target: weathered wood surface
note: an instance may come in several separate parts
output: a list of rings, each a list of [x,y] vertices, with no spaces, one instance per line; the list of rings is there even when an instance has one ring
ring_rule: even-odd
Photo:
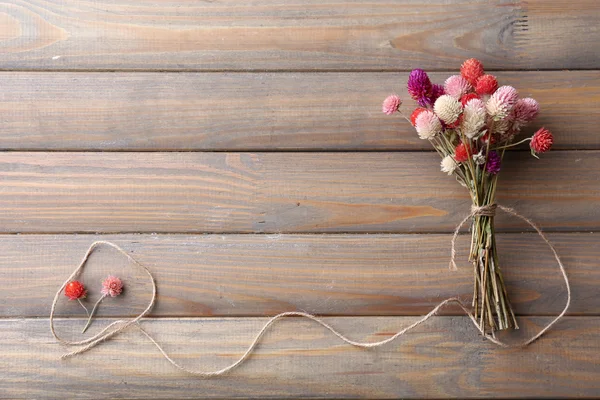
[[[234,232],[451,232],[469,209],[470,203],[467,192],[453,178],[439,172],[439,156],[434,153],[78,153],[43,153],[5,152],[0,160],[0,232]],[[539,161],[526,152],[517,152],[509,155],[500,179],[499,202],[507,206],[513,206],[548,230],[577,231],[598,229],[600,222],[600,212],[598,208],[600,159],[595,152],[548,152]],[[498,230],[523,230],[528,228],[520,220],[498,215]]]
[[[162,2],[118,0],[99,4],[74,0],[58,1],[24,0],[0,5],[1,46],[3,55],[0,65],[2,69],[134,69],[218,70],[345,69],[411,69],[416,65],[426,68],[453,68],[464,59],[476,55],[491,69],[531,69],[598,68],[598,44],[600,32],[595,28],[600,7],[596,0],[532,0],[519,2],[502,0],[424,2],[420,0],[403,0],[324,3],[320,0],[312,0],[299,3],[288,0],[263,0],[247,3],[234,0],[207,2],[198,0]]]
[[[459,296],[468,302],[472,295],[472,269],[466,261],[469,240],[463,236],[459,242],[459,272],[448,271],[449,235],[379,235],[106,235],[3,235],[0,239],[0,281],[11,283],[0,292],[0,317],[46,317],[49,313],[49,300],[78,264],[90,244],[96,240],[110,240],[122,246],[135,258],[151,269],[158,282],[159,298],[151,315],[165,317],[235,316],[267,316],[286,311],[301,310],[324,315],[424,315],[445,298]],[[498,237],[502,265],[513,305],[519,315],[557,315],[566,303],[566,289],[555,262],[536,234],[502,234]],[[98,297],[101,280],[110,273],[123,277],[127,285],[124,294],[117,299],[103,302],[98,316],[132,316],[144,309],[150,298],[151,286],[145,273],[134,266],[122,255],[108,247],[100,247],[91,257],[80,278],[88,286],[89,296],[84,302],[91,307]],[[600,271],[597,267],[598,234],[584,233],[550,234],[567,268],[574,292],[569,315],[600,315],[600,299],[595,295],[600,284]],[[61,294],[58,310],[60,316],[82,317],[83,311],[76,302],[70,302]],[[454,315],[463,313],[457,308],[446,308],[442,313]]]
[[[595,398],[600,390],[598,355],[600,351],[600,319],[596,317],[568,317],[538,342],[525,349],[501,349],[481,339],[467,317],[436,317],[384,348],[367,350],[352,348],[310,321],[296,319],[280,321],[265,337],[250,360],[228,376],[206,380],[183,374],[167,363],[153,346],[134,328],[80,357],[64,361],[57,359],[66,349],[53,341],[46,320],[0,320],[0,366],[3,378],[0,382],[1,397],[52,398],[59,396],[84,398],[113,397],[142,398],[225,398],[308,397],[331,398],[360,397],[377,398],[456,397],[460,398],[489,396],[550,398],[575,396]],[[240,356],[266,319],[261,318],[205,319],[143,321],[143,326],[182,364],[192,369],[209,370],[224,367]],[[325,320],[355,340],[373,341],[382,339],[414,321],[414,317],[338,317]],[[521,336],[531,335],[549,321],[549,317],[533,317],[522,323]],[[76,333],[84,320],[58,321],[57,329],[68,337],[68,332]],[[97,325],[108,324],[107,320],[97,320]]]
[[[408,73],[162,73],[0,73],[2,129],[0,149],[42,150],[237,150],[244,151],[279,150],[432,150],[429,142],[418,139],[413,127],[402,118],[385,116],[380,111],[381,101],[393,90],[408,100],[405,86]],[[498,72],[499,82],[517,87],[523,97],[530,96],[538,99],[542,108],[540,117],[527,132],[545,126],[557,134],[555,149],[600,149],[600,116],[597,111],[600,106],[600,73],[596,71],[543,71],[539,72]],[[451,73],[432,73],[433,81],[442,82]],[[405,101],[407,114],[412,111],[411,101]]]

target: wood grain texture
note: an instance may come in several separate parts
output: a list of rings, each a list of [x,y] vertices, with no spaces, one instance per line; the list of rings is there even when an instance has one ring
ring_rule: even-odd
[[[43,153],[5,152],[0,160],[0,232],[58,232],[176,232],[229,233],[388,232],[451,232],[471,206],[468,194],[455,180],[439,171],[439,156],[433,153]],[[513,206],[548,230],[577,231],[599,229],[600,211],[597,206],[600,190],[598,152],[549,152],[539,161],[523,151],[509,154],[500,181],[499,202],[507,206]],[[498,231],[528,229],[521,221],[500,215],[497,221]]]
[[[235,0],[208,2],[198,0],[161,2],[117,0],[100,2],[25,0],[0,4],[0,47],[3,53],[0,69],[121,69],[192,70],[372,69],[411,69],[418,66],[430,69],[455,68],[463,59],[476,56],[492,69],[532,69],[595,68],[599,67],[598,48],[600,33],[596,28],[600,7],[596,0],[463,1],[451,0],[424,3],[420,0],[394,0],[383,3],[375,0],[324,3],[320,0],[297,2],[289,0],[262,0],[246,3]]]
[[[80,73],[58,73],[0,72],[0,110],[2,121],[1,149],[26,150],[217,150],[240,151],[285,150],[432,150],[429,143],[418,138],[413,127],[400,117],[387,117],[380,112],[381,102],[392,90],[409,100],[405,87],[408,73]],[[516,86],[522,97],[535,97],[541,105],[541,116],[527,132],[546,125],[557,137],[555,149],[600,149],[600,116],[597,111],[600,106],[600,71],[545,72],[501,72],[497,74],[501,83]],[[451,72],[432,73],[434,82],[442,82]],[[405,110],[408,115],[413,110],[412,101],[405,101]]]
[[[151,315],[157,317],[243,316],[267,316],[286,311],[302,310],[323,315],[424,315],[444,299],[458,295],[468,302],[472,295],[472,269],[466,261],[468,238],[461,238],[458,256],[460,269],[454,272],[448,270],[449,235],[381,235],[108,235],[3,235],[0,239],[0,281],[11,283],[0,292],[0,317],[46,317],[49,313],[49,300],[78,263],[90,244],[96,240],[110,240],[121,245],[134,257],[152,270],[158,282],[159,297]],[[498,238],[501,262],[511,299],[519,315],[557,315],[566,301],[566,290],[553,257],[543,249],[541,240],[535,234],[500,234]],[[89,296],[84,302],[91,307],[99,295],[99,282],[109,274],[116,274],[127,282],[126,292],[117,299],[103,302],[98,316],[132,316],[144,309],[150,298],[151,286],[145,273],[131,265],[125,257],[108,247],[102,247],[93,254],[80,278],[88,286]],[[598,234],[550,234],[567,268],[573,290],[570,315],[600,315],[600,300],[595,294],[600,283],[600,272],[597,267]],[[61,296],[57,316],[81,317],[83,312],[79,305]],[[462,314],[459,308],[448,308],[442,311],[448,315]]]
[[[139,398],[264,398],[273,397],[347,398],[364,397],[371,398],[522,397],[551,398],[573,396],[595,398],[600,392],[600,365],[597,360],[600,349],[600,319],[592,317],[567,317],[539,341],[525,349],[500,349],[480,338],[466,317],[436,317],[410,333],[381,349],[361,350],[345,345],[314,323],[303,320],[284,320],[265,336],[256,353],[247,363],[227,376],[213,379],[200,379],[175,370],[142,335],[133,328],[79,358],[63,361],[58,359],[66,350],[52,340],[46,320],[0,320],[0,365],[5,379],[0,380],[0,392],[4,397],[49,398],[76,393],[78,398],[116,397]],[[143,326],[161,342],[173,357],[189,368],[206,370],[223,367],[234,361],[245,349],[265,320],[261,318],[206,319],[142,321]],[[411,317],[338,317],[325,320],[355,340],[373,341],[383,339],[415,320]],[[550,319],[536,316],[523,323],[521,331],[514,334],[524,336],[535,332]],[[61,320],[57,328],[64,332],[77,332],[77,320]],[[98,319],[99,326],[109,322]]]

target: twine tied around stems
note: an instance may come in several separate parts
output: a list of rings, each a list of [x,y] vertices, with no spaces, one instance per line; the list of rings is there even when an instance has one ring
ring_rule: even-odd
[[[471,207],[471,211],[456,227],[451,240],[451,257],[449,267],[450,270],[456,271],[457,267],[455,261],[456,254],[455,243],[461,228],[470,218],[477,216],[483,216],[494,217],[496,214],[497,207],[504,211],[518,217],[525,221],[537,231],[544,240],[545,238],[538,227],[529,220],[518,214],[514,210],[495,204],[488,204],[490,205],[479,206],[472,204]],[[550,247],[553,248],[551,244],[546,240],[545,240]]]
[[[494,216],[497,208],[522,220],[533,228],[549,247],[557,262],[567,290],[567,301],[562,311],[550,322],[536,334],[523,342],[516,344],[507,344],[486,333],[480,326],[470,309],[457,297],[448,298],[440,303],[427,314],[412,324],[386,339],[374,342],[360,342],[349,339],[330,325],[318,317],[309,313],[292,311],[281,313],[271,318],[265,323],[247,349],[235,362],[221,369],[212,371],[201,371],[189,369],[175,361],[150,334],[141,327],[139,323],[151,310],[156,302],[157,290],[155,279],[149,269],[137,261],[118,245],[107,241],[96,241],[89,247],[82,260],[75,270],[57,291],[52,303],[49,320],[51,333],[57,341],[64,345],[81,347],[63,355],[61,359],[72,357],[84,353],[128,328],[134,325],[155,346],[168,362],[181,371],[202,378],[209,378],[223,375],[244,363],[252,354],[263,336],[276,321],[288,317],[301,317],[306,318],[324,327],[341,340],[350,345],[361,348],[372,348],[379,347],[391,342],[430,319],[442,308],[451,303],[457,304],[470,319],[478,331],[489,341],[503,348],[516,347],[525,347],[538,339],[565,315],[570,305],[571,299],[571,287],[564,267],[554,247],[538,227],[530,220],[510,208],[494,204],[484,206],[473,206],[470,213],[459,224],[455,230],[452,238],[451,265],[456,268],[454,261],[455,255],[455,243],[459,230],[468,219],[474,216]],[[148,275],[152,285],[152,297],[145,310],[135,317],[116,321],[110,324],[97,334],[87,339],[79,341],[68,341],[58,336],[54,328],[54,315],[59,296],[69,281],[79,275],[92,252],[101,245],[110,246],[125,256],[128,260],[141,269]]]

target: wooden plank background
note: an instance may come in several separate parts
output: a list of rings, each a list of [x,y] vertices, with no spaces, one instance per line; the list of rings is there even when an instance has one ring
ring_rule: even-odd
[[[600,2],[593,0],[439,0],[293,1],[289,0],[147,1],[8,0],[0,4],[0,274],[0,398],[333,398],[600,397],[600,301],[597,294],[600,283],[600,134]],[[543,111],[536,126],[545,125],[556,134],[555,151],[535,161],[522,146],[509,154],[502,172],[498,200],[540,223],[563,258],[572,283],[573,299],[568,315],[537,343],[525,349],[500,349],[484,341],[457,308],[450,307],[416,330],[381,349],[359,350],[343,344],[310,321],[289,319],[273,327],[248,363],[227,376],[203,381],[175,370],[134,328],[80,357],[60,362],[64,348],[54,342],[47,321],[52,296],[94,240],[112,240],[150,268],[158,279],[159,297],[150,319],[142,323],[186,367],[201,369],[221,368],[238,357],[269,315],[296,309],[319,314],[356,341],[386,338],[451,295],[470,300],[472,272],[464,259],[469,236],[459,238],[459,272],[448,271],[450,233],[470,207],[466,190],[440,171],[438,158],[403,119],[381,115],[380,101],[392,91],[404,96],[408,70],[422,66],[439,83],[469,57],[477,57],[505,84],[539,100]],[[562,309],[567,295],[554,261],[537,235],[519,221],[502,215],[498,216],[499,244],[509,290],[523,329],[505,338],[513,341],[534,333]],[[104,247],[92,255],[83,277],[95,301],[94,284],[111,272],[125,278],[124,296],[102,303],[92,334],[116,318],[139,314],[149,299],[149,281],[115,251]],[[78,304],[60,299],[57,327],[62,335],[76,339],[84,320]]]

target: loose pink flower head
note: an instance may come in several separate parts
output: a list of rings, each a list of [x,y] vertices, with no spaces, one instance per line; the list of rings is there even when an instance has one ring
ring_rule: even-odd
[[[382,107],[382,110],[385,114],[390,115],[397,111],[402,103],[402,101],[399,96],[398,96],[394,94],[389,96],[384,100]]]
[[[508,86],[502,86],[495,91],[487,102],[486,107],[488,114],[496,121],[503,119],[510,113],[518,99],[518,92],[514,87]]]
[[[535,119],[539,112],[539,105],[537,101],[531,98],[524,98],[517,101],[510,115],[510,118],[513,123],[515,128],[519,129]]]
[[[101,293],[105,296],[115,297],[121,294],[123,288],[123,284],[121,280],[117,277],[110,275],[102,282],[103,289],[102,287]]]
[[[444,84],[445,93],[457,99],[459,99],[464,95],[471,91],[472,87],[466,79],[460,75],[453,75],[446,80]]]

